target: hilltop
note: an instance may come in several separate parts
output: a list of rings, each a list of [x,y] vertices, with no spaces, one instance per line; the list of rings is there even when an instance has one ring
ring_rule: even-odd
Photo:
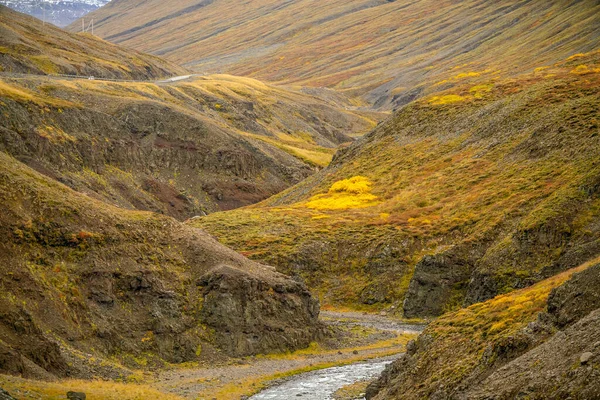
[[[280,271],[301,277],[324,303],[371,309],[387,309],[403,312],[406,317],[431,317],[523,287],[584,262],[600,252],[599,231],[600,123],[598,119],[600,78],[600,52],[573,56],[564,62],[512,79],[500,79],[473,86],[466,85],[411,103],[348,148],[339,151],[328,168],[260,204],[195,220],[193,224],[207,229],[222,242],[252,258],[277,266]]]
[[[60,27],[68,25],[82,17],[88,13],[106,4],[110,0],[74,0],[70,1],[54,0],[38,1],[40,0],[0,0],[0,4],[2,4],[17,11],[27,14],[46,21]]]
[[[185,74],[187,70],[163,59],[114,45],[89,34],[73,34],[48,24],[43,25],[41,20],[14,11],[0,4],[0,73],[51,74],[65,74],[108,78],[141,80],[175,76]]]
[[[243,7],[235,0],[165,2],[160,0],[118,0],[88,15],[95,19],[96,33],[109,41],[161,56],[193,70],[204,72],[220,72],[252,77],[271,82],[333,88],[350,96],[361,96],[381,108],[396,107],[433,92],[474,81],[515,75],[545,64],[551,64],[578,52],[589,52],[600,45],[597,29],[600,18],[600,4],[587,0],[567,4],[559,1],[536,2],[516,0],[489,1],[471,0],[461,2],[430,0],[409,1],[363,0],[326,1],[306,0],[283,2],[276,0],[261,0],[244,3]],[[78,31],[81,23],[76,21],[69,29]]]

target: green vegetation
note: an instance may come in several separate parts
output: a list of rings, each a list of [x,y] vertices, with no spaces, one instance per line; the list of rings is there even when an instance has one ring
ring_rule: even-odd
[[[598,200],[594,190],[600,170],[599,99],[600,73],[572,74],[571,69],[584,64],[593,69],[600,65],[600,53],[594,52],[517,79],[498,80],[474,86],[470,84],[440,94],[441,98],[461,96],[464,101],[440,103],[429,98],[408,105],[356,145],[344,150],[332,165],[318,174],[258,205],[223,213],[216,213],[192,222],[217,236],[224,243],[252,258],[276,266],[283,272],[301,276],[321,298],[322,303],[374,309],[395,305],[398,310],[405,297],[415,268],[425,255],[442,255],[468,248],[471,255],[462,257],[461,261],[478,267],[452,283],[442,308],[455,309],[461,306],[466,296],[476,297],[479,281],[469,282],[472,277],[489,276],[498,284],[486,297],[512,290],[516,282],[530,284],[540,279],[543,268],[580,249],[577,261],[585,261],[587,243],[593,242],[598,232],[592,221],[599,216]],[[346,185],[353,176],[364,184],[359,191],[335,191],[334,187]],[[361,196],[368,196],[367,202],[356,201]]]

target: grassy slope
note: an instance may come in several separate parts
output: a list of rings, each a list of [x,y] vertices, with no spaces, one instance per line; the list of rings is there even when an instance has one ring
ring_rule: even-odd
[[[462,398],[459,393],[466,388],[472,389],[494,370],[544,341],[551,335],[552,331],[546,332],[542,329],[526,332],[526,327],[537,319],[540,312],[546,311],[548,298],[552,290],[563,284],[574,274],[597,264],[600,259],[597,259],[542,281],[528,288],[515,291],[452,313],[445,314],[431,323],[419,338],[416,346],[417,350],[405,363],[392,373],[391,379],[376,399]],[[543,374],[544,366],[534,364],[533,366]],[[534,390],[530,398],[542,398]],[[569,380],[567,372],[563,376],[563,384]],[[509,398],[506,392],[496,398]],[[524,384],[520,390],[527,392]],[[553,386],[547,382],[547,386]]]
[[[392,304],[399,308],[408,291],[412,300],[419,300],[424,290],[435,304],[415,314],[432,315],[531,284],[558,271],[578,264],[599,251],[598,241],[600,204],[598,197],[600,134],[599,121],[600,52],[575,57],[553,67],[514,79],[489,81],[484,85],[465,85],[435,97],[426,98],[404,107],[395,116],[336,157],[329,168],[259,205],[223,213],[217,213],[193,222],[217,236],[219,240],[248,256],[277,266],[283,271],[302,276],[326,303],[379,308]],[[360,175],[356,182],[333,183]],[[416,269],[419,279],[411,279]]]
[[[125,207],[159,211],[184,219],[200,213],[246,205],[259,201],[288,187],[329,163],[337,145],[352,140],[344,132],[365,133],[376,121],[339,108],[335,102],[322,101],[311,95],[267,85],[252,79],[218,75],[197,78],[193,81],[168,84],[140,83],[114,83],[84,80],[74,81],[38,79],[6,79],[0,82],[0,118],[6,133],[1,141],[4,149],[50,176],[61,179],[72,187]]]
[[[302,295],[298,285],[269,267],[254,263],[219,244],[203,231],[189,228],[169,217],[147,212],[124,210],[90,198],[36,172],[0,151],[0,199],[3,209],[0,219],[0,232],[3,238],[0,248],[0,371],[25,377],[124,378],[132,373],[125,367],[138,368],[188,361],[212,362],[225,356],[291,350],[307,345],[314,337],[299,332],[310,328],[311,322],[303,318],[308,294]],[[219,300],[219,281],[228,288],[226,303]],[[223,306],[227,307],[227,317],[215,322],[211,313],[224,312]],[[235,332],[243,326],[244,333],[255,331],[249,342]],[[241,309],[249,315],[232,323]],[[248,342],[265,348],[242,348]],[[288,333],[293,335],[290,342],[282,338]],[[285,332],[273,331],[272,326],[281,327]],[[300,331],[287,323],[299,324]],[[235,341],[237,347],[230,346],[228,341]]]
[[[72,34],[48,24],[44,25],[37,19],[11,10],[0,4],[0,72],[28,73],[33,74],[66,74],[137,80],[160,78],[186,74],[186,70],[166,60],[114,45],[87,34]]]
[[[306,0],[283,3],[277,0],[263,0],[244,3],[242,8],[237,0],[164,2],[159,0],[128,0],[114,2],[92,13],[98,34],[111,41],[163,56],[195,70],[226,72],[270,81],[330,87],[356,94],[367,94],[367,98],[381,106],[387,106],[391,103],[403,104],[422,93],[491,77],[512,75],[546,63],[553,63],[576,52],[590,51],[598,46],[599,39],[596,33],[600,12],[598,3],[590,0],[567,4],[563,1],[535,2],[516,0],[489,1],[473,0],[462,2],[429,0],[409,1],[336,0],[330,1]],[[76,23],[71,28],[76,31],[80,26]]]

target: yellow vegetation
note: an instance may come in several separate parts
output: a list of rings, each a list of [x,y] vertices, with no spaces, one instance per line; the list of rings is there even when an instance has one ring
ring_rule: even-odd
[[[493,87],[493,84],[480,84],[482,85],[477,85],[472,87],[469,91],[473,96],[475,98],[483,98],[485,94],[490,93]]]
[[[173,400],[181,400],[181,397],[159,391],[147,385],[130,383],[119,383],[108,381],[93,381],[71,380],[56,382],[48,382],[28,380],[20,378],[4,376],[0,376],[0,386],[15,396],[19,397],[18,394],[26,390],[38,398],[53,400],[65,399],[65,396],[68,391],[80,391],[86,393],[87,399],[92,400],[141,400],[150,399]]]
[[[470,77],[477,77],[481,75],[481,73],[477,72],[464,72],[466,73],[461,73],[452,78],[455,80],[458,80]]]
[[[36,131],[39,136],[49,140],[52,143],[63,143],[68,141],[71,142],[75,142],[76,138],[73,136],[66,133],[62,129],[50,126],[44,126],[42,127],[38,127]]]
[[[442,105],[455,103],[464,101],[466,100],[464,97],[459,95],[451,94],[452,95],[434,96],[429,99],[429,103],[433,105]]]
[[[368,178],[361,176],[356,176],[349,179],[339,181],[334,183],[329,190],[329,193],[343,193],[359,194],[370,193],[372,184]]]
[[[378,198],[370,193],[372,184],[370,180],[363,176],[356,176],[351,178],[335,182],[330,188],[327,194],[313,196],[306,204],[306,207],[319,210],[337,210],[369,207],[378,204]]]

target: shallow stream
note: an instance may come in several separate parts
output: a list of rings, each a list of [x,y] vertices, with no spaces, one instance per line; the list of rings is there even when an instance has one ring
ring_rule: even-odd
[[[273,386],[251,397],[250,400],[287,400],[296,399],[309,400],[326,400],[333,399],[332,394],[339,389],[347,385],[364,380],[376,378],[384,370],[385,366],[394,360],[398,356],[393,356],[349,365],[318,370],[298,375],[279,384]]]

